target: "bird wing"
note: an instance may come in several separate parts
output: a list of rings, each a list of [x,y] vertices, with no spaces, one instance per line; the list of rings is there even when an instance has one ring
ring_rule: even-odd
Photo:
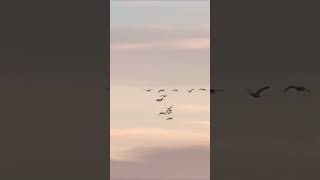
[[[292,88],[296,88],[297,87],[291,85],[289,86],[283,91],[286,92],[290,89]]]
[[[267,87],[264,87],[258,90],[257,93],[258,94],[262,93],[261,92],[270,88],[270,86],[265,86]]]

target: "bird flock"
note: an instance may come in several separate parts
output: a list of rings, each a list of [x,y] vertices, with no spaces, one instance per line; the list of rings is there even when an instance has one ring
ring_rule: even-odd
[[[145,91],[149,93],[155,90],[159,96],[155,101],[160,103],[164,101],[168,95],[167,94],[168,91],[172,91],[177,92],[182,90],[176,89],[168,90],[164,89],[160,89],[156,91],[156,90],[152,89],[146,89]],[[266,86],[259,89],[255,91],[245,88],[247,89],[244,89],[247,93],[250,96],[254,98],[260,98],[262,97],[262,93],[272,88],[270,87],[272,86]],[[294,90],[298,92],[302,92],[310,94],[311,93],[310,89],[307,88],[303,86],[299,86],[291,85],[289,86],[288,86],[282,91],[285,93],[289,91],[290,90]],[[170,105],[172,106],[166,108],[162,111],[160,111],[158,115],[161,116],[165,116],[166,118],[164,119],[169,120],[173,120],[173,118],[171,115],[173,112],[173,105]],[[214,94],[225,92],[223,89],[218,89],[212,88],[214,89],[210,89],[210,94],[216,95]],[[190,93],[194,93],[196,90],[197,89],[189,89],[184,92]],[[203,88],[201,88],[197,90],[200,91],[207,91],[207,89]]]
[[[170,91],[177,92],[183,90],[175,89],[170,90],[162,89],[157,90],[151,89],[146,89],[145,91],[149,93],[153,91],[156,91],[157,94],[159,94],[159,97],[154,101],[159,102],[163,102],[166,98],[168,95],[167,93]],[[173,105],[169,106],[171,107],[166,107],[166,108],[159,112],[158,116],[164,116],[165,118],[165,120],[172,120],[175,118],[171,115],[173,112]],[[197,89],[188,89],[184,91],[190,94],[195,92],[196,90]],[[197,90],[199,91],[207,91],[207,89],[203,88],[201,88]]]

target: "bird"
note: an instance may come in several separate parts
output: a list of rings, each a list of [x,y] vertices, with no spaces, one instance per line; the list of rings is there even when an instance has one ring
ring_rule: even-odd
[[[165,120],[172,120],[174,118],[170,117]]]
[[[220,89],[210,89],[210,93],[215,94],[217,92],[224,92],[224,90]]]
[[[158,93],[162,92],[166,92],[165,91],[164,89],[160,89],[158,92]]]
[[[178,90],[179,89],[174,89],[171,91],[173,91],[177,92]]]
[[[192,90],[186,90],[190,93],[193,93],[191,92],[195,89],[190,89]]]
[[[288,86],[285,90],[284,88],[284,92],[286,92],[291,89],[294,89],[299,92],[308,92],[310,95],[311,91],[307,88],[302,86],[297,86],[292,85]]]
[[[167,114],[171,114],[173,112],[171,109],[169,110],[166,111]]]
[[[161,102],[164,98],[159,98],[161,99],[156,99],[157,102]]]
[[[154,89],[148,89],[145,91],[149,92],[153,90]]]
[[[260,98],[261,97],[261,93],[266,90],[272,87],[268,86],[265,86],[267,87],[264,87],[255,92],[251,91],[252,90],[246,89],[246,90],[249,94],[250,95],[255,98]]]
[[[159,115],[166,115],[166,113],[164,112],[160,112]]]
[[[171,114],[172,113],[172,109],[173,105],[168,108],[166,108],[166,112],[167,114]]]
[[[161,97],[166,97],[168,95],[161,95]]]
[[[198,90],[205,91],[207,91],[205,90],[207,89],[201,88]]]

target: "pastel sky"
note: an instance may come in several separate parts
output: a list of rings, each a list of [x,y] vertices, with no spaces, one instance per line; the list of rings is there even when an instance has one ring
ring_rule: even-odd
[[[200,92],[198,88],[205,88],[209,89],[210,85],[210,14],[209,1],[140,1],[134,0],[120,1],[113,0],[111,4],[111,118],[111,163],[111,179],[209,179],[210,151],[209,147],[210,135],[210,92]],[[159,112],[173,104],[173,121],[166,121],[164,117],[158,116]],[[149,88],[156,90],[161,88],[169,90],[164,101],[160,103],[155,101],[160,95],[156,92],[144,92]],[[185,90],[195,88],[195,93],[190,94]],[[169,91],[178,88],[179,92]]]

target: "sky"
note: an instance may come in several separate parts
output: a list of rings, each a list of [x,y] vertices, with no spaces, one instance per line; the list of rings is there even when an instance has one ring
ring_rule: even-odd
[[[197,89],[203,88],[210,89],[210,12],[209,1],[154,1],[150,2],[144,1],[111,1],[111,43],[110,82],[111,86],[110,95],[111,112],[110,133],[111,179],[210,179],[210,96],[209,91],[203,92]],[[158,113],[173,104],[172,121],[166,121],[164,117],[159,116]],[[162,88],[169,90],[164,101],[159,103],[155,101],[160,95],[155,91]],[[186,89],[196,89],[194,93],[189,94]],[[148,94],[145,89],[155,89]],[[169,91],[178,88],[179,92]]]

